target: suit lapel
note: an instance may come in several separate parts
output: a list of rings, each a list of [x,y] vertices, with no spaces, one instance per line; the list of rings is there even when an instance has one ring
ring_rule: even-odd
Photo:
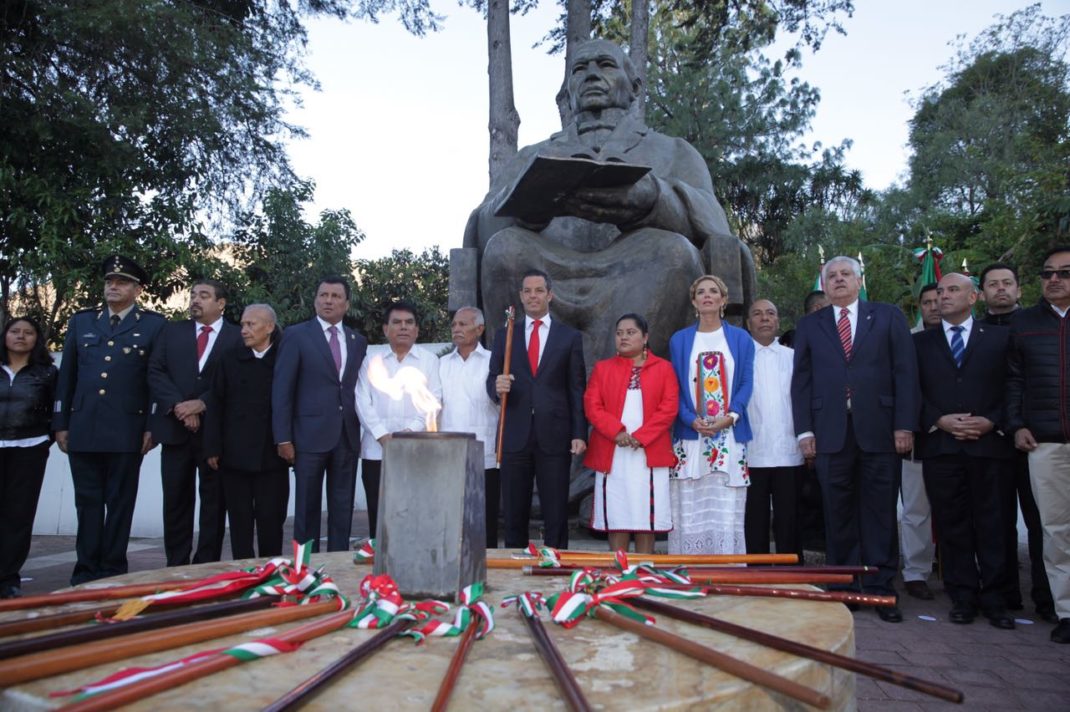
[[[560,333],[561,330],[556,320],[551,320],[548,329],[548,333],[546,338],[546,342],[543,346],[541,357],[538,366],[538,373],[533,377],[537,378],[544,368],[549,366],[551,354],[555,352],[558,347],[561,338]],[[530,362],[528,366],[530,372]]]
[[[341,338],[345,338],[346,348],[346,361],[341,380],[344,381],[351,375],[354,369],[359,368],[354,357],[357,344],[355,332],[348,327],[343,327],[343,334]],[[330,360],[333,367],[333,355]]]
[[[874,318],[872,306],[868,302],[858,301],[858,311],[857,320],[854,337],[852,343],[852,356],[861,346],[866,338],[872,330]]]
[[[334,359],[327,341],[327,336],[321,327],[319,321],[314,316],[308,323],[312,338],[313,344],[313,348],[320,352],[329,371],[334,374],[335,379],[340,379],[340,375],[335,365]]]
[[[231,345],[231,336],[236,328],[224,321],[222,325],[207,359],[203,370],[207,370],[210,366],[218,361],[223,351],[228,350]],[[195,329],[195,333],[199,333],[199,327]],[[192,355],[196,355],[195,347]]]
[[[985,338],[984,329],[980,322],[974,320],[966,347],[963,356],[962,368],[965,368],[973,353],[981,348],[980,343],[983,338]],[[950,354],[950,348],[948,345],[948,351]]]
[[[176,345],[177,354],[180,363],[187,363],[192,364],[192,370],[195,375],[201,371],[198,366],[199,362],[197,355],[197,339],[200,332],[200,324],[192,320],[188,320],[183,323],[181,337]],[[221,332],[217,337],[216,343],[209,355],[209,361],[219,345],[219,339],[223,337]]]
[[[821,329],[825,332],[827,337],[833,342],[836,351],[840,356],[846,360],[842,345],[837,328],[836,306],[829,306],[816,313],[815,318]]]

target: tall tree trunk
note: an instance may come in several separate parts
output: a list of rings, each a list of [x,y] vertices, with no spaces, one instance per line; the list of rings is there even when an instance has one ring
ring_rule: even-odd
[[[630,33],[629,56],[638,76],[642,83],[636,97],[633,107],[636,116],[645,122],[646,77],[647,73],[648,51],[649,14],[649,0],[632,0],[632,8]]]
[[[511,63],[510,14],[509,0],[488,0],[487,9],[489,100],[489,181],[492,186],[505,164],[517,153],[519,116],[515,107]]]
[[[571,109],[568,98],[568,90],[569,68],[571,64],[574,48],[577,43],[590,39],[592,24],[592,9],[591,0],[567,0],[566,31],[566,49],[564,79],[556,98],[563,128],[571,121]]]

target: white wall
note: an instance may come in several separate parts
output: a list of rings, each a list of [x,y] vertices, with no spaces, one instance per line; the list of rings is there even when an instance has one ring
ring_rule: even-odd
[[[73,488],[67,456],[54,444],[51,449],[33,528],[34,535],[75,535],[77,528]],[[131,536],[157,538],[163,536],[162,508],[162,491],[160,479],[160,447],[156,447],[145,456],[142,466],[137,499],[134,514]],[[358,478],[356,487],[355,510],[365,510],[367,505],[358,469]],[[448,344],[421,344],[435,355],[442,351]],[[291,480],[290,498],[288,506],[288,515],[293,516],[294,494]],[[381,350],[385,346],[370,346],[369,354]],[[60,354],[54,354],[58,367]],[[326,495],[322,500],[326,506]]]

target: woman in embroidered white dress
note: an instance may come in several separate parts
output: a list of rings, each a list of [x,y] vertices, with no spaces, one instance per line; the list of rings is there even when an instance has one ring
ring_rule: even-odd
[[[673,528],[669,535],[669,552],[688,554],[745,553],[744,524],[746,489],[749,483],[746,459],[746,444],[751,438],[747,407],[753,386],[754,345],[749,333],[722,321],[728,297],[726,284],[716,275],[704,275],[691,284],[690,296],[698,317],[698,323],[674,333],[670,341],[670,356],[680,388],[678,416],[674,428],[674,450],[679,462],[671,473],[670,487]]]

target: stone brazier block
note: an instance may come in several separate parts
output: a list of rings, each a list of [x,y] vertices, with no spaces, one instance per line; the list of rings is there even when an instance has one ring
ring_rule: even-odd
[[[483,445],[470,433],[402,432],[394,434],[384,447],[374,570],[376,574],[387,573],[395,580],[402,595],[408,598],[433,598],[453,601],[458,591],[468,585],[486,578],[486,537]]]

